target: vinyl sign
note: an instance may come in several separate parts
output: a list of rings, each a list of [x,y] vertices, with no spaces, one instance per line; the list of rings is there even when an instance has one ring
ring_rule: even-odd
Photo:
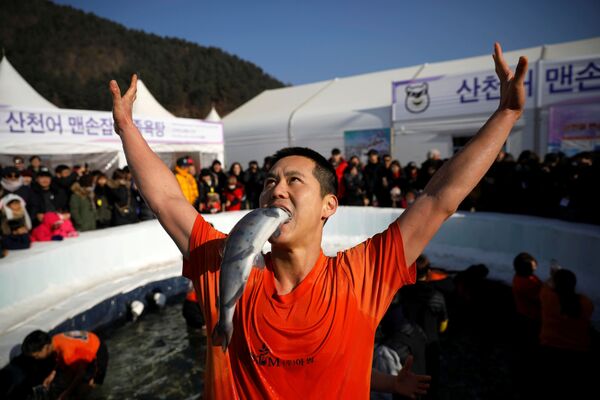
[[[500,95],[500,83],[494,70],[458,75],[448,75],[393,82],[392,87],[392,105],[393,121],[406,121],[453,116],[470,115],[484,113],[491,114],[498,106]],[[534,69],[530,67],[525,78],[525,88],[527,97],[526,108],[534,108]]]
[[[576,101],[584,98],[597,97],[600,101],[600,56],[586,58],[575,60],[551,61],[540,61],[540,76],[541,80],[540,89],[540,104],[542,107],[553,104]]]
[[[108,112],[71,110],[4,108],[0,108],[0,139],[17,139],[21,137],[35,140],[46,141],[51,137],[66,141],[82,142],[82,140],[95,142],[120,141],[114,131],[112,113]],[[134,116],[134,122],[148,143],[183,144],[223,144],[222,124],[218,123],[210,123],[195,119],[179,118],[166,118],[160,119]]]

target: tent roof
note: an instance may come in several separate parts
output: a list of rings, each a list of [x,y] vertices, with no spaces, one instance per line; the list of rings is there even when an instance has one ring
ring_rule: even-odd
[[[5,56],[0,62],[0,107],[16,107],[39,108],[57,108],[55,105],[48,101],[37,92],[15,69]]]
[[[141,79],[137,82],[137,93],[136,100],[133,107],[133,112],[135,115],[156,117],[163,117],[174,118],[175,116],[163,107],[151,93]]]
[[[220,116],[217,112],[214,106],[215,105],[213,105],[210,112],[209,113],[204,119],[204,121],[211,122],[219,122],[221,121],[221,117]]]

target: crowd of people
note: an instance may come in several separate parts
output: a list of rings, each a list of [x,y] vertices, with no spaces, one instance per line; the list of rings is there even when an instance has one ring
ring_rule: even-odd
[[[12,165],[3,167],[0,191],[0,216],[2,251],[29,248],[32,242],[55,240],[77,236],[79,232],[127,224],[156,218],[140,194],[127,167],[115,170],[110,177],[98,170],[91,170],[85,165],[57,165],[53,171],[44,166],[39,156],[31,156],[27,166],[23,157],[15,156]],[[533,151],[523,151],[516,160],[510,153],[501,152],[487,174],[458,208],[464,211],[489,211],[533,215],[587,223],[600,224],[600,187],[594,183],[600,180],[600,152],[583,152],[570,158],[558,153],[548,153],[542,161]],[[380,155],[376,149],[369,150],[365,165],[356,154],[346,160],[339,149],[333,149],[329,160],[335,169],[338,180],[338,196],[341,205],[406,208],[415,201],[431,177],[444,163],[439,151],[432,149],[420,167],[413,161],[403,165],[388,154]],[[220,160],[214,160],[211,165],[198,171],[192,157],[178,157],[173,171],[187,200],[201,213],[212,213],[257,208],[266,175],[271,165],[271,158],[266,156],[261,167],[257,161],[250,161],[245,171],[240,163],[234,161],[226,172]]]
[[[512,297],[499,296],[494,281],[488,278],[489,269],[481,263],[460,271],[452,271],[432,267],[428,258],[422,254],[416,261],[417,281],[415,285],[405,286],[399,290],[378,328],[374,358],[374,367],[388,373],[397,373],[409,359],[413,372],[432,376],[426,399],[440,398],[440,381],[444,336],[449,328],[456,331],[458,325],[477,324],[478,340],[494,342],[494,335],[509,335],[509,339],[501,339],[512,343],[511,354],[503,354],[507,359],[508,373],[513,385],[513,398],[586,398],[593,389],[593,363],[599,352],[598,334],[591,322],[594,306],[589,297],[576,291],[576,274],[553,261],[548,279],[542,280],[536,274],[538,262],[531,254],[523,252],[515,257],[513,263],[515,273],[511,285]],[[376,393],[371,398],[385,399],[393,396]],[[501,375],[501,362],[495,365]],[[474,347],[467,351],[478,352]],[[490,356],[481,353],[479,357]]]

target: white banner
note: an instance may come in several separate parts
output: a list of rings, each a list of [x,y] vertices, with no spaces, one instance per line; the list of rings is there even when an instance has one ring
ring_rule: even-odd
[[[540,91],[540,106],[543,107],[548,105],[569,102],[575,99],[580,100],[580,99],[596,97],[600,99],[600,55],[574,60],[550,61],[540,61],[540,76],[541,80]]]
[[[466,74],[420,78],[412,80],[392,82],[392,110],[394,122],[420,120],[439,117],[473,115],[482,113],[491,114],[498,106],[500,94],[498,78],[493,70]],[[525,84],[527,99],[526,108],[534,108],[535,82],[535,73],[534,68],[530,68],[526,75]]]
[[[93,143],[111,142],[120,141],[113,129],[112,112],[62,109],[32,109],[0,108],[0,142],[5,141],[13,142],[21,138],[27,141],[38,141],[58,140],[62,142]],[[140,117],[134,116],[134,122],[149,144],[223,144],[223,128],[221,123],[213,123],[195,119],[179,118],[162,118]]]

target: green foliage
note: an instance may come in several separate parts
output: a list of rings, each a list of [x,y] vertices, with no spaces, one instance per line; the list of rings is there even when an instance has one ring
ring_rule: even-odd
[[[15,68],[40,94],[59,107],[79,109],[110,110],[111,104],[107,87],[110,79],[116,79],[122,88],[126,86],[132,73],[137,72],[159,102],[170,111],[179,117],[204,118],[214,103],[220,115],[225,115],[265,90],[282,87],[282,83],[255,65],[214,47],[204,47],[177,38],[165,38],[135,30],[128,29],[118,24],[68,6],[60,6],[45,0],[1,0],[0,5],[0,45]]]

